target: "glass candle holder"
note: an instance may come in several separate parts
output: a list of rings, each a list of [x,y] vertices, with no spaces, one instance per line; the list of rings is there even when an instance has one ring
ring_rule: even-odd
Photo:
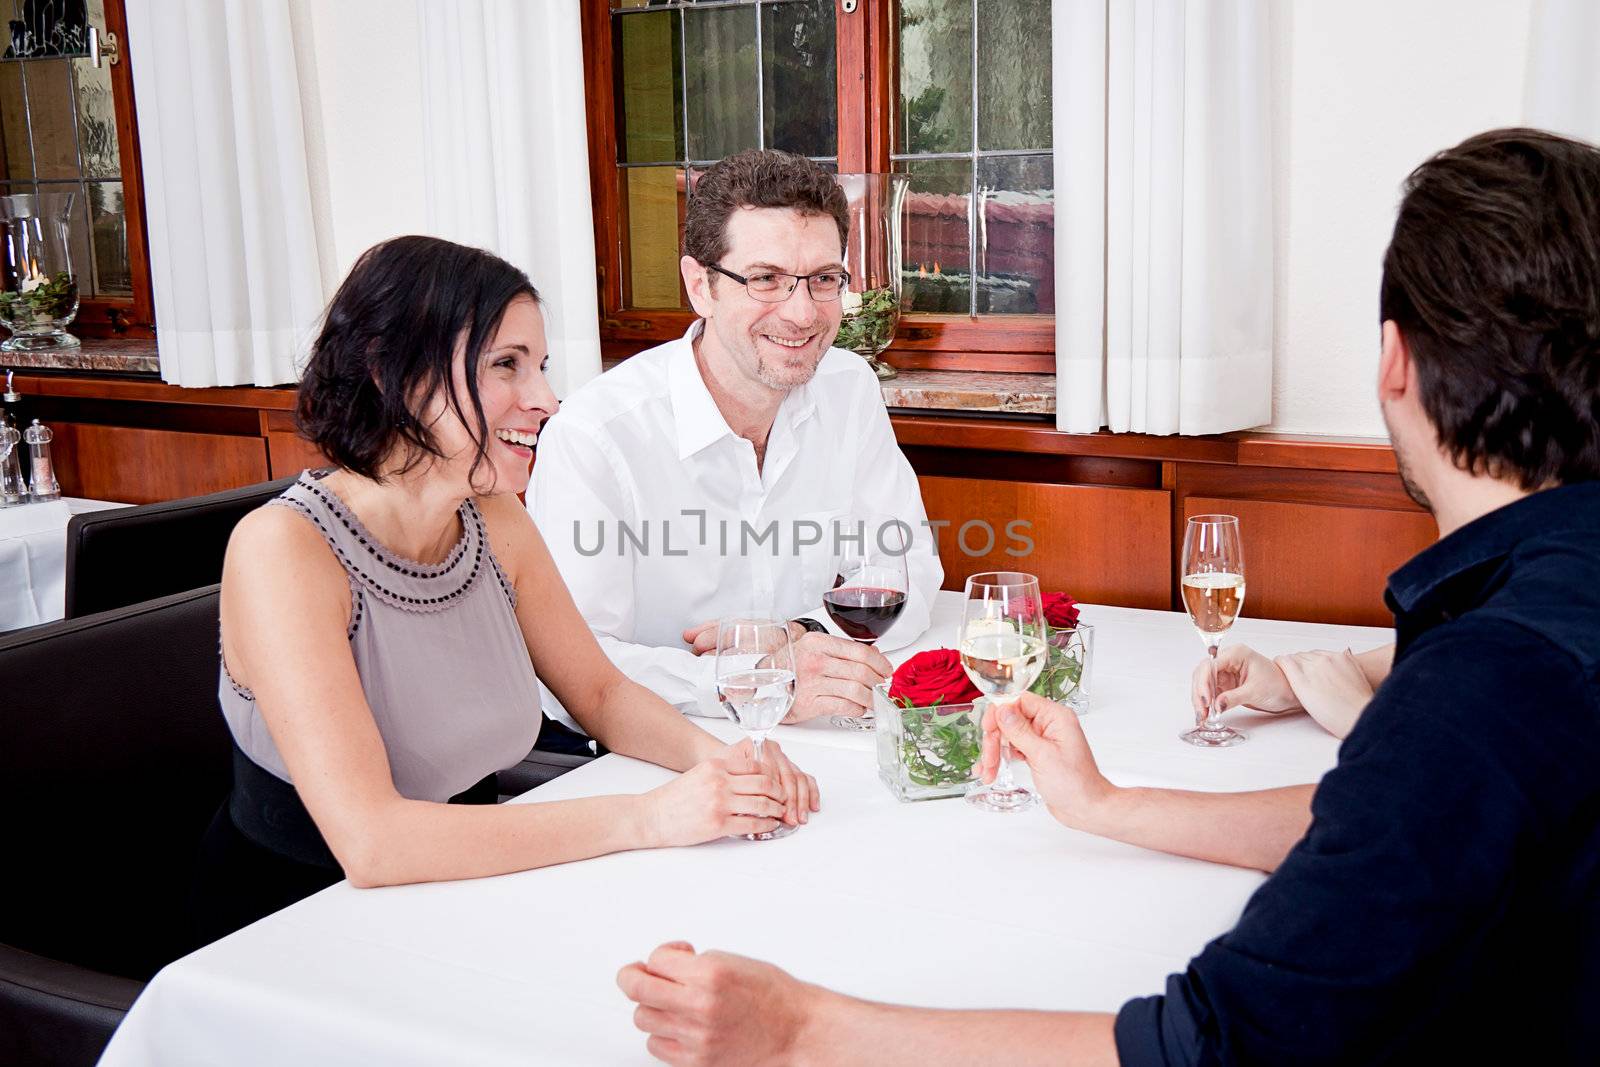
[[[64,329],[75,319],[79,306],[79,289],[71,260],[69,223],[75,193],[0,195],[0,238],[3,242],[4,261],[0,268],[0,323],[13,333],[0,347],[0,351],[60,351],[80,348],[80,341]]]
[[[880,380],[894,379],[897,370],[877,357],[891,344],[903,310],[902,237],[908,176],[902,174],[858,173],[836,175],[845,192],[849,211],[849,233],[844,264],[851,282],[841,297],[842,322],[834,346],[853,351],[865,358]]]

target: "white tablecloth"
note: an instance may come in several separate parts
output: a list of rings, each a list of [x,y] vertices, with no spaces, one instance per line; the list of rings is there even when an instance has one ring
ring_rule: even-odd
[[[1261,874],[1160,854],[1063,829],[1039,808],[1016,817],[983,813],[958,800],[901,805],[877,781],[871,736],[809,724],[778,730],[785,749],[820,781],[825,806],[796,834],[774,842],[721,841],[693,848],[625,853],[552,868],[472,881],[360,891],[342,883],[166,967],[141,996],[101,1061],[107,1065],[261,1064],[648,1063],[644,1042],[613,979],[617,969],[671,938],[765,958],[808,980],[876,999],[936,1006],[1114,1010],[1131,996],[1153,993],[1210,939],[1232,926]],[[1181,614],[1088,606],[1083,618],[1097,626],[1094,708],[1082,721],[1104,769],[1117,782],[1219,790],[1269,787],[1315,780],[1333,764],[1338,742],[1303,716],[1278,719],[1239,711],[1226,717],[1251,735],[1247,744],[1224,750],[1191,749],[1175,735],[1191,724],[1186,681],[1203,648]],[[1271,654],[1311,647],[1372,648],[1391,639],[1384,630],[1240,620],[1233,636]],[[612,754],[520,798],[546,800],[649,789],[670,777],[660,768]],[[950,643],[960,598],[942,593],[927,648]],[[712,726],[732,739],[731,723]]]
[[[64,616],[66,529],[73,514],[127,506],[118,503],[78,498],[64,498],[54,501],[0,508],[0,631],[57,620]]]

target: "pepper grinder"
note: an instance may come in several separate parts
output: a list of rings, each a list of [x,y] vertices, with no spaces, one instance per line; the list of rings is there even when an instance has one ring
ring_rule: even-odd
[[[0,508],[23,504],[29,501],[28,485],[23,475],[20,454],[22,447],[21,435],[17,429],[0,418]]]
[[[14,423],[19,413],[19,407],[22,397],[14,388],[13,383],[14,371],[9,369],[5,373],[5,386],[3,394],[0,394],[0,422],[4,422],[8,408]]]
[[[59,499],[61,494],[55,474],[50,448],[53,432],[36,418],[23,436],[29,447],[31,459],[31,499],[36,502]]]

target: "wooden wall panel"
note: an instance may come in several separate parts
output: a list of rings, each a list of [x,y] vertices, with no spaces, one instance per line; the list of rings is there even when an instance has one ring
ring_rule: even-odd
[[[921,475],[919,479],[929,520],[952,523],[940,531],[940,551],[945,570],[945,588],[960,590],[969,575],[989,570],[1019,570],[1036,574],[1046,590],[1064,591],[1082,601],[1166,610],[1171,606],[1170,540],[1171,498],[1167,491],[1093,486],[1056,485]],[[1024,556],[1009,555],[1026,547],[1006,535],[1006,526],[1015,519],[1032,523],[1024,532],[1033,542],[1032,552]],[[968,528],[963,549],[962,524],[982,520],[995,532],[992,545],[979,525]]]
[[[266,444],[261,438],[59,422],[51,425],[55,435],[52,449],[63,494],[137,504],[171,500],[239,487],[268,480]]]
[[[295,428],[293,418],[285,412],[261,412],[261,429],[266,442],[270,475],[273,479],[296,475],[304,469],[330,466],[329,462],[316,447],[299,435]]]
[[[1393,621],[1382,600],[1388,574],[1438,537],[1433,517],[1423,511],[1400,511],[1291,502],[1188,496],[1183,502],[1183,519],[1199,514],[1220,513],[1238,515],[1245,554],[1247,591],[1243,614],[1255,617],[1390,627]],[[1174,530],[1174,553],[1181,553],[1183,530]]]

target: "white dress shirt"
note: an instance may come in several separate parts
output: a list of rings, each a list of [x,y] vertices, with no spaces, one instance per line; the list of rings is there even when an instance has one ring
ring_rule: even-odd
[[[714,655],[695,656],[683,639],[684,630],[725,616],[742,615],[788,619],[815,613],[835,579],[834,524],[881,514],[900,519],[911,531],[907,607],[877,645],[890,650],[914,641],[928,627],[932,598],[944,579],[915,475],[896,443],[877,379],[859,355],[834,348],[825,353],[811,382],[788,392],[777,411],[760,471],[752,442],[735,435],[718,409],[697,367],[691,342],[704,325],[697,321],[684,337],[636,355],[577,390],[541,431],[527,503],[579,608],[609,656],[623,672],[686,712],[721,716],[714,689]]]

